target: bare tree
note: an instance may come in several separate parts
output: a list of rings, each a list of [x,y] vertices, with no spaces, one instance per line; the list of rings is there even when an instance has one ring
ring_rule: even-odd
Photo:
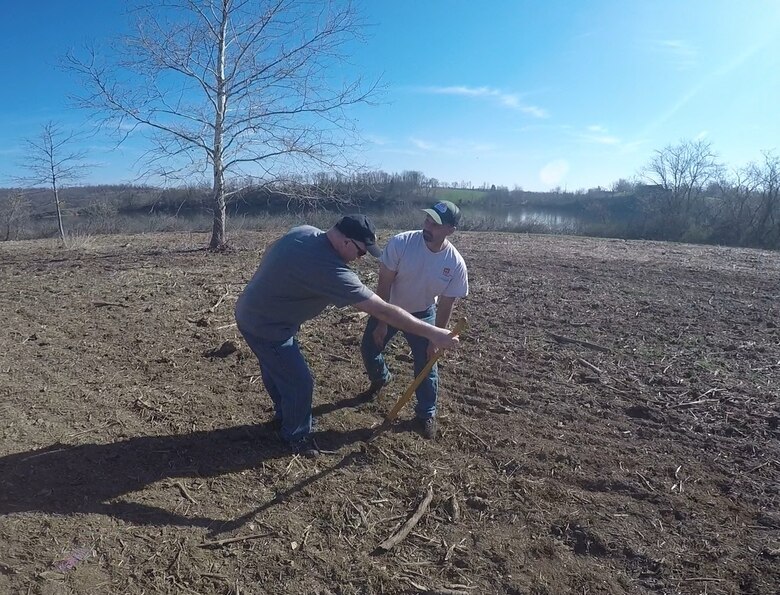
[[[349,167],[349,153],[357,138],[346,108],[369,100],[376,85],[365,85],[359,77],[343,80],[340,71],[352,43],[359,39],[362,27],[351,0],[163,0],[137,8],[135,32],[126,38],[106,64],[100,62],[94,48],[84,58],[69,54],[69,65],[84,77],[90,93],[77,99],[81,106],[94,110],[122,136],[139,126],[152,132],[153,147],[147,154],[147,172],[167,177],[200,174],[212,178],[213,225],[210,249],[222,249],[226,244],[226,174],[243,179],[250,175],[267,183],[283,179],[286,173]]]
[[[664,149],[655,151],[655,155],[647,166],[641,171],[641,175],[647,180],[662,187],[666,192],[656,194],[663,204],[656,205],[659,211],[670,217],[681,217],[686,218],[694,214],[703,195],[704,188],[711,182],[717,180],[723,169],[708,141],[683,141],[676,145],[668,145]]]
[[[51,191],[57,219],[60,238],[65,243],[65,234],[62,216],[62,203],[59,195],[62,188],[83,178],[91,168],[85,162],[86,150],[73,148],[81,136],[77,133],[64,131],[54,121],[44,124],[38,137],[24,140],[25,151],[24,160],[19,166],[29,174],[16,179],[20,184],[32,187],[44,186]]]
[[[744,194],[748,194],[750,208],[749,234],[758,244],[773,247],[777,245],[780,240],[780,157],[770,152],[765,152],[763,163],[751,163],[742,170],[742,176],[746,183],[742,186]]]
[[[629,193],[634,191],[636,187],[636,183],[634,181],[628,180],[624,178],[620,178],[611,185],[611,191],[615,193]]]
[[[723,191],[717,215],[719,238],[723,241],[733,244],[743,244],[749,234],[750,220],[752,216],[751,201],[756,191],[757,182],[751,175],[751,168],[749,166],[734,171],[732,180],[723,180],[721,184]]]
[[[0,223],[4,231],[4,240],[18,239],[24,224],[29,215],[29,205],[27,199],[21,191],[11,191],[7,195],[0,199]]]

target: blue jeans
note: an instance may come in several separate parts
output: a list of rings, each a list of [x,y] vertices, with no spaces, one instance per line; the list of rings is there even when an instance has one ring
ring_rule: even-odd
[[[266,389],[273,402],[275,410],[275,418],[281,421],[281,433],[284,440],[294,442],[310,434],[312,427],[312,400],[314,384],[310,370],[300,350],[296,337],[292,337],[284,341],[267,341],[244,331],[239,328],[247,343],[259,361],[262,379]]]
[[[382,353],[383,349],[397,333],[399,329],[389,326],[381,350],[375,343],[372,334],[379,321],[373,317],[370,317],[363,336],[361,346],[361,353],[370,382],[388,381],[390,373]],[[438,370],[435,364],[428,375],[416,390],[417,403],[415,409],[416,417],[426,419],[435,416],[438,387]],[[405,337],[412,351],[414,363],[414,373],[416,377],[427,363],[427,350],[429,341],[423,337],[404,332]],[[436,313],[435,305],[424,311],[411,314],[429,324],[434,324]]]

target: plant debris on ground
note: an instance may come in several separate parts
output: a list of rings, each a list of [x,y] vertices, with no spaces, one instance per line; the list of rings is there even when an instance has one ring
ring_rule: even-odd
[[[452,238],[470,266],[470,296],[458,305],[454,318],[468,317],[460,348],[440,359],[439,437],[427,442],[411,429],[411,405],[375,442],[366,440],[413,378],[408,348],[400,336],[388,350],[394,381],[373,404],[355,398],[367,385],[358,346],[367,319],[356,310],[331,308],[304,327],[299,338],[315,376],[316,441],[331,453],[311,460],[289,455],[277,439],[257,363],[234,327],[234,302],[279,230],[237,233],[231,253],[209,254],[204,233],[100,237],[80,249],[62,250],[50,241],[4,242],[0,256],[0,593],[59,594],[125,593],[324,594],[414,593],[481,594],[642,593],[777,594],[780,582],[780,254],[762,251],[648,242],[494,233],[458,233]],[[376,260],[363,259],[356,268],[368,286],[376,285]]]

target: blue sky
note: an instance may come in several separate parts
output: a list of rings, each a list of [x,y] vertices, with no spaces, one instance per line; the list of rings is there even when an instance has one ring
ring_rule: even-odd
[[[733,168],[761,158],[761,150],[780,150],[780,4],[775,0],[587,0],[487,0],[363,0],[363,15],[368,22],[367,41],[356,49],[351,63],[369,77],[381,76],[386,90],[379,105],[355,109],[358,125],[368,144],[362,157],[374,168],[387,171],[418,170],[441,181],[497,184],[543,191],[558,186],[572,190],[608,185],[620,178],[632,178],[656,150],[684,139],[707,139],[725,163]],[[46,121],[54,120],[67,129],[84,128],[87,115],[69,106],[68,96],[77,91],[77,80],[56,67],[67,49],[88,40],[103,40],[121,32],[126,25],[123,2],[41,0],[12,4],[0,23],[0,46],[5,91],[0,94],[0,185],[9,185],[22,159],[21,139],[35,136]],[[96,164],[89,182],[117,183],[135,180],[133,165],[139,148],[132,145],[116,149],[110,140],[96,136],[89,139],[90,160]]]

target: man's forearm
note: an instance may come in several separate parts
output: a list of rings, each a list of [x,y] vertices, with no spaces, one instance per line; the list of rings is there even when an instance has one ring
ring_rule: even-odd
[[[436,319],[435,323],[438,328],[447,328],[450,320],[454,305],[455,300],[450,298],[439,298],[436,311]]]
[[[381,299],[376,294],[372,294],[369,298],[353,305],[358,309],[365,312],[387,324],[403,331],[423,337],[429,340],[433,349],[451,349],[458,346],[458,338],[449,331],[421,321],[399,307],[389,304]]]
[[[381,264],[378,279],[376,293],[380,298],[386,302],[389,302],[390,298],[391,290],[396,274],[395,272],[389,270],[383,265]]]
[[[385,308],[380,309],[374,316],[389,325],[402,331],[425,337],[429,337],[432,325],[428,324],[413,316],[401,308],[387,303]]]
[[[437,309],[435,323],[437,327],[442,328],[447,328],[451,317],[452,308],[451,306],[448,308],[443,308]]]
[[[390,304],[381,299],[376,293],[373,297],[355,305],[359,309],[366,312],[375,318],[388,325],[403,331],[430,339],[433,336],[440,332],[438,328],[422,321],[416,318],[401,308]]]

